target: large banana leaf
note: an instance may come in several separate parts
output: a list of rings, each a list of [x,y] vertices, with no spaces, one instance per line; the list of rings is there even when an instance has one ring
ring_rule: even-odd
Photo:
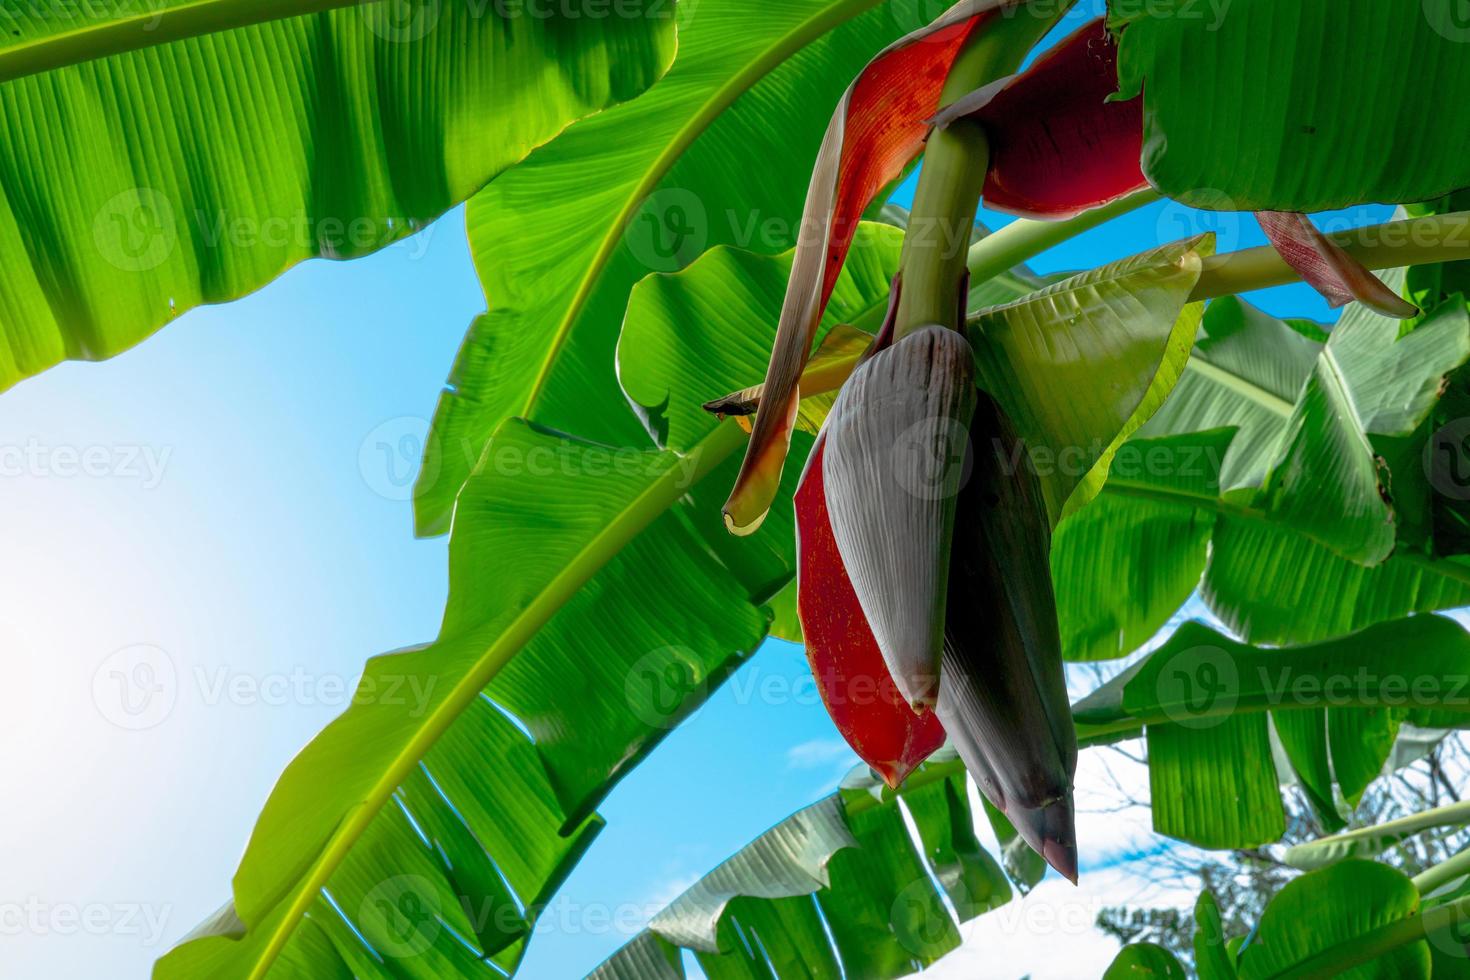
[[[754,5],[740,0],[699,0],[682,20],[678,57],[668,75],[644,97],[580,123],[477,196],[467,209],[471,248],[491,309],[470,327],[437,410],[415,499],[417,527],[422,534],[446,531],[455,496],[494,427],[512,414],[621,445],[641,437],[636,418],[608,408],[620,397],[611,359],[631,287],[651,272],[675,272],[708,248],[722,244],[775,253],[794,245],[808,179],[830,110],[852,77],[878,49],[923,20],[917,0],[781,0]]]
[[[978,384],[996,397],[1032,449],[1032,458],[1018,463],[1035,466],[1053,522],[1088,502],[1101,486],[1116,448],[1157,410],[1182,372],[1203,308],[1186,302],[1199,277],[1202,258],[1213,251],[1213,237],[1174,243],[1058,282],[1020,300],[977,312],[969,319],[975,338]]]
[[[1294,409],[1282,438],[1282,451],[1266,478],[1261,502],[1276,520],[1288,523],[1347,558],[1363,564],[1378,564],[1393,551],[1396,538],[1395,486],[1374,444],[1380,438],[1408,438],[1426,419],[1446,387],[1449,375],[1470,359],[1470,313],[1462,300],[1444,303],[1410,333],[1400,339],[1399,323],[1356,303],[1350,306],[1332,332]],[[1402,290],[1404,270],[1396,270],[1383,281],[1396,292]]]
[[[1170,0],[1161,5],[1120,4],[1114,11],[1113,25],[1121,28],[1119,79],[1122,97],[1145,96],[1144,170],[1153,184],[1167,195],[1192,205],[1223,210],[1321,211],[1367,202],[1417,202],[1470,185],[1470,162],[1456,138],[1470,123],[1470,59],[1464,57],[1470,26],[1453,0],[1385,2],[1378,0],[1234,0],[1225,4]]]
[[[1269,465],[1276,460],[1281,436],[1322,349],[1322,344],[1295,328],[1234,297],[1224,297],[1209,304],[1202,321],[1200,335],[1182,377],[1161,409],[1140,431],[1145,436],[1200,432],[1222,427],[1234,428],[1237,433],[1223,462],[1219,480],[1221,491],[1262,485]]]
[[[1387,866],[1353,860],[1307,874],[1289,883],[1267,906],[1255,936],[1240,955],[1240,980],[1257,980],[1285,976],[1324,976],[1426,980],[1430,977],[1430,952],[1421,930],[1416,941],[1385,949],[1374,946],[1368,938],[1384,927],[1417,916],[1421,899],[1413,883],[1401,872]],[[1355,961],[1366,964],[1354,970],[1331,970],[1321,961],[1315,971],[1302,968],[1330,950],[1360,942],[1365,946],[1364,956]]]
[[[1285,827],[1267,730],[1266,711],[1278,720],[1306,716],[1322,726],[1314,747],[1298,738],[1291,762],[1330,806],[1333,776],[1351,806],[1381,770],[1392,747],[1396,725],[1386,721],[1405,708],[1437,709],[1470,725],[1470,701],[1465,698],[1463,678],[1470,672],[1470,635],[1455,621],[1433,615],[1378,623],[1350,636],[1305,646],[1266,649],[1240,643],[1197,623],[1185,623],[1156,651],[1074,706],[1074,717],[1089,742],[1147,731],[1154,824],[1159,832],[1209,847],[1250,847],[1277,840]],[[1331,770],[1324,760],[1330,746]]]
[[[267,3],[215,0],[150,5],[144,20],[138,4],[119,1],[77,6],[70,19],[39,3],[8,16],[0,56],[0,168],[0,389],[67,358],[101,359],[130,347],[177,314],[203,303],[223,302],[254,290],[304,258],[359,256],[407,235],[469,195],[576,119],[641,93],[668,67],[675,49],[675,27],[670,8],[659,0],[624,4],[631,17],[501,16],[467,0],[425,5],[405,24],[392,4]]]
[[[366,949],[385,954],[372,929],[395,930],[372,919],[384,884],[409,874],[417,884],[412,903],[437,909],[522,907],[524,915],[484,917],[428,929],[434,942],[411,944],[460,954],[458,935],[506,969],[518,963],[539,903],[553,892],[601,823],[592,811],[603,795],[760,643],[771,614],[759,605],[794,573],[791,536],[737,540],[724,533],[718,506],[745,433],[732,421],[720,423],[698,410],[704,386],[691,374],[667,400],[670,414],[699,415],[703,424],[675,452],[591,443],[516,419],[501,424],[460,495],[450,547],[450,591],[440,637],[427,648],[372,660],[361,690],[371,693],[405,681],[432,695],[422,713],[368,695],[324,731],[290,766],[263,811],[235,880],[235,921],[226,918],[219,933],[182,946],[161,962],[161,976],[252,975],[284,953],[310,960],[299,926],[335,913],[332,954],[353,963]],[[833,318],[884,303],[898,246],[892,228],[864,237],[839,282]],[[759,374],[765,359],[759,344],[711,351],[685,330],[687,341],[706,353],[701,364],[719,378]],[[458,847],[427,831],[448,860],[434,866],[417,837],[397,832],[388,845],[378,843],[401,809],[420,827],[447,826]],[[776,318],[741,319],[748,309],[735,304],[701,327],[715,337],[764,330],[769,344]],[[678,276],[693,288],[741,286],[708,274],[731,257],[722,250]],[[641,391],[662,378],[663,361],[641,358],[622,372],[630,386]],[[634,302],[627,317],[630,336],[658,332],[657,305]],[[363,904],[324,901],[356,883]],[[506,753],[519,761],[503,770],[484,761]],[[523,798],[538,805],[522,812],[505,801]],[[420,958],[394,968],[429,969]],[[514,899],[495,889],[504,876]],[[792,524],[789,502],[777,521]]]
[[[964,772],[924,780],[922,767],[914,789],[886,793],[864,766],[844,780],[844,789],[787,818],[708,874],[652,919],[647,931],[612,956],[590,975],[598,980],[684,978],[673,952],[678,948],[693,950],[705,976],[751,978],[777,976],[818,978],[859,977],[885,980],[911,974],[959,944],[959,936],[936,881],[962,923],[1008,901],[1012,895],[996,862],[977,844]],[[919,836],[917,849],[898,806],[902,798]],[[661,963],[676,964],[663,973]]]
[[[1405,530],[1398,517],[1424,510],[1428,499],[1417,442],[1401,436],[1428,415],[1444,386],[1444,372],[1462,358],[1469,325],[1461,302],[1447,303],[1419,328],[1400,339],[1397,328],[1351,309],[1332,353],[1294,328],[1232,299],[1211,304],[1189,367],[1167,402],[1142,431],[1147,435],[1124,446],[1100,500],[1071,517],[1058,531],[1052,558],[1067,657],[1093,659],[1124,655],[1157,630],[1200,582],[1205,601],[1233,629],[1255,642],[1307,642],[1338,635],[1405,613],[1447,608],[1470,601],[1470,566],[1455,558],[1431,558],[1415,546],[1403,545],[1383,561],[1384,531]],[[1333,413],[1315,409],[1329,383],[1357,409]],[[1380,563],[1370,567],[1351,561],[1323,542],[1324,537],[1343,551],[1361,551],[1366,540]],[[1364,478],[1353,484],[1340,476],[1349,459]],[[1262,495],[1250,484],[1271,476],[1273,491]],[[1233,427],[1237,433],[1226,449],[1219,427]],[[1390,480],[1379,451],[1395,456]],[[1395,434],[1381,445],[1374,429]],[[1342,371],[1344,348],[1353,367]]]

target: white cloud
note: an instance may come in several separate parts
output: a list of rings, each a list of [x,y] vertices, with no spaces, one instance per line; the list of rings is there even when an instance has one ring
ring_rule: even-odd
[[[857,764],[859,760],[845,741],[838,739],[820,739],[802,743],[789,748],[786,753],[788,769],[808,769],[834,767],[839,764],[843,767],[850,767]]]

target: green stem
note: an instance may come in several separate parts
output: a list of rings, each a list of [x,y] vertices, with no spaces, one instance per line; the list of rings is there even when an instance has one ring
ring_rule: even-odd
[[[961,285],[966,267],[966,252],[989,162],[988,142],[981,125],[963,118],[929,136],[901,258],[902,288],[895,326],[895,338],[932,323],[960,330]],[[1018,69],[1027,54],[1065,12],[1066,4],[1044,14],[1023,4],[983,23],[967,42],[952,66],[940,99],[941,107]]]
[[[1401,220],[1329,235],[1331,239],[1370,269],[1398,268],[1413,265],[1470,259],[1470,211]],[[1300,278],[1271,246],[1264,246],[1205,258],[1201,277],[1190,297],[1192,302],[1295,282]]]
[[[1466,875],[1470,875],[1470,846],[1452,857],[1423,871],[1412,879],[1421,895],[1426,895],[1447,883]]]
[[[1018,219],[975,243],[969,250],[968,265],[972,284],[977,286],[1025,262],[1039,254],[1118,217],[1159,200],[1161,195],[1151,187],[1120,198],[1066,220],[1052,221]]]

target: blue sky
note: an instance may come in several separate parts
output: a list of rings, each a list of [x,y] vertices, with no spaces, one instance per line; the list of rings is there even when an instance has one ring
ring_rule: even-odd
[[[414,539],[408,495],[421,437],[464,330],[483,306],[457,209],[413,239],[354,263],[310,262],[237,304],[192,311],[134,350],[104,364],[66,364],[0,397],[0,449],[23,452],[24,466],[0,474],[7,506],[0,510],[0,629],[9,682],[0,691],[1,766],[9,804],[0,815],[0,974],[9,977],[143,977],[159,955],[223,901],[241,849],[274,780],[295,752],[343,708],[366,657],[434,636],[445,592],[445,541]],[[614,792],[602,810],[610,825],[547,915],[521,974],[534,980],[582,975],[629,937],[593,924],[608,916],[640,922],[699,875],[786,814],[830,791],[852,760],[811,693],[801,649],[773,641]],[[1261,242],[1252,221],[1157,204],[1080,238],[1033,263],[1041,272],[1087,267],[1201,230],[1220,230],[1225,248]],[[1020,976],[1033,929],[1024,918],[991,922],[973,946],[1010,952],[957,966],[955,976]],[[1158,844],[1135,826],[1119,834],[1100,817],[1089,833],[1100,843],[1083,867],[1112,884],[1128,857]],[[1331,319],[1323,303],[1300,286],[1259,297],[1274,312]],[[159,695],[140,707],[117,700],[119,679],[146,680]],[[1109,947],[1084,928],[1074,946],[1092,962]],[[1387,209],[1364,207],[1347,217],[1354,225],[1384,219]]]

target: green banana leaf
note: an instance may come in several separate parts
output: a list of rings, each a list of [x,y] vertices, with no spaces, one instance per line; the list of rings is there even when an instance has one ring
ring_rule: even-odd
[[[1223,923],[1216,900],[1210,891],[1206,890],[1201,892],[1195,906],[1194,917],[1196,926],[1192,941],[1196,970],[1200,980],[1234,980],[1237,976],[1233,957],[1227,950]]]
[[[336,895],[340,867],[366,861],[381,882],[414,857],[413,843],[359,857],[362,846],[404,801],[405,782],[425,768],[441,792],[420,794],[422,807],[475,815],[469,859],[492,870],[517,861],[518,840],[546,841],[547,857],[508,879],[516,901],[531,910],[558,885],[602,823],[593,811],[601,798],[760,644],[772,615],[762,604],[794,575],[792,534],[736,539],[725,533],[718,509],[745,435],[733,421],[720,422],[698,410],[699,388],[692,374],[668,405],[699,419],[702,428],[680,444],[681,453],[589,442],[516,419],[501,424],[460,495],[450,550],[450,590],[440,637],[425,649],[376,659],[369,666],[365,690],[381,690],[404,677],[430,695],[425,710],[412,713],[368,696],[332,724],[291,765],[264,810],[235,880],[236,920],[220,935],[182,946],[161,962],[160,976],[188,976],[207,965],[222,976],[244,975],[274,958],[325,889]],[[864,237],[839,280],[832,316],[885,303],[899,232],[882,228]],[[484,755],[446,746],[471,746],[480,724],[497,727],[499,743],[515,744],[526,761],[486,782]],[[501,967],[514,968],[535,919],[515,916],[478,946]],[[705,358],[705,369],[733,377],[759,373],[766,357],[758,345]],[[450,873],[448,889],[472,909],[507,903],[489,894],[496,876],[491,872],[466,885]],[[622,372],[629,385],[646,386],[665,365],[642,358]],[[495,817],[507,795],[543,801],[534,812]],[[725,320],[706,324],[714,337],[745,329],[734,306]],[[775,526],[794,527],[789,501],[799,470],[793,470]],[[655,320],[637,303],[629,310],[628,331],[638,333]],[[353,918],[333,947],[360,954],[347,940],[363,926]],[[677,579],[668,588],[648,589],[648,568]],[[461,923],[434,937],[476,936]],[[701,266],[680,274],[692,284],[706,283]],[[419,827],[434,819],[407,805]],[[775,317],[755,321],[774,334]],[[438,885],[443,872],[416,876]]]
[[[1392,534],[1395,518],[1420,513],[1436,498],[1422,476],[1422,430],[1392,450],[1357,426],[1351,439],[1364,480],[1355,485],[1338,480],[1344,454],[1321,449],[1357,419],[1398,417],[1401,421],[1372,426],[1402,433],[1409,417],[1422,422],[1443,384],[1443,367],[1461,357],[1465,322],[1459,302],[1444,305],[1423,337],[1349,323],[1343,343],[1352,348],[1356,382],[1346,387],[1348,398],[1362,405],[1413,407],[1336,416],[1315,410],[1306,370],[1330,375],[1340,361],[1297,329],[1234,300],[1212,302],[1188,368],[1159,413],[1120,452],[1128,465],[1116,467],[1100,498],[1059,527],[1052,556],[1066,656],[1086,660],[1125,655],[1164,624],[1197,584],[1206,603],[1231,629],[1255,642],[1308,642],[1340,635],[1384,619],[1470,603],[1470,566],[1457,557],[1431,557],[1417,546],[1418,528],[1398,528],[1414,540],[1371,568],[1348,560],[1318,538],[1350,551],[1368,540],[1381,558],[1383,527]],[[1393,509],[1379,496],[1379,449],[1392,456]],[[1346,514],[1355,500],[1362,507],[1356,521],[1322,521],[1316,512]],[[1249,484],[1275,474],[1274,491],[1262,496]],[[1219,427],[1236,427],[1236,438],[1222,451]],[[1299,391],[1294,406],[1282,396],[1294,387]],[[1360,368],[1370,362],[1382,368],[1376,375]],[[1310,419],[1308,428],[1290,424]]]
[[[1445,303],[1401,339],[1400,323],[1353,303],[1335,327],[1295,407],[1282,436],[1282,451],[1266,478],[1260,503],[1276,520],[1286,522],[1345,557],[1365,565],[1379,564],[1393,552],[1396,540],[1395,484],[1375,447],[1376,438],[1408,438],[1430,414],[1447,385],[1448,376],[1470,359],[1470,310],[1459,300]],[[1404,271],[1398,269],[1383,279],[1394,291],[1402,291]],[[1410,465],[1419,467],[1419,457],[1414,453]]]
[[[1218,500],[1221,460],[1228,462],[1237,437],[1232,429],[1214,429],[1175,436],[1133,439],[1120,447],[1103,494],[1059,525],[1054,538],[1051,559],[1064,657],[1078,662],[1127,657],[1159,632],[1199,586],[1217,516],[1195,505],[1194,500]]]
[[[1344,952],[1376,930],[1413,917],[1419,909],[1419,894],[1409,879],[1399,871],[1386,866],[1352,859],[1305,875],[1287,884],[1268,904],[1254,936],[1240,954],[1240,980],[1264,980],[1271,977],[1313,975],[1390,980],[1429,980],[1431,954],[1424,938],[1391,949],[1352,969],[1287,974],[1294,967],[1299,969],[1313,957],[1337,948]]]
[[[1028,444],[1053,523],[1084,505],[1100,490],[1115,450],[1158,409],[1183,370],[1204,307],[1186,301],[1199,277],[1202,258],[1213,252],[1213,238],[1209,235],[1161,247],[1058,282],[1024,298],[970,315],[969,322],[976,350],[977,383],[1002,405]]]
[[[1103,980],[1185,980],[1186,975],[1183,968],[1172,953],[1160,946],[1150,943],[1138,943],[1125,946],[1113,961],[1103,975]]]
[[[1118,72],[1122,98],[1143,94],[1145,123],[1143,167],[1152,184],[1168,196],[1194,206],[1233,211],[1274,210],[1316,212],[1368,202],[1417,202],[1470,186],[1470,158],[1460,151],[1456,135],[1470,125],[1470,60],[1463,57],[1470,26],[1450,0],[1386,3],[1381,0],[1233,0],[1227,4],[1172,0],[1162,5],[1113,4],[1113,26],[1121,29]]]
[[[1402,713],[1409,706],[1456,712],[1470,724],[1470,699],[1463,687],[1470,670],[1470,634],[1452,620],[1429,615],[1379,623],[1351,636],[1304,646],[1266,649],[1239,643],[1199,623],[1184,623],[1162,646],[1073,707],[1084,742],[1124,737],[1146,729],[1155,830],[1206,847],[1252,847],[1278,839],[1285,828],[1265,714],[1272,712],[1299,777],[1331,811],[1333,776],[1351,807],[1383,769]],[[1300,729],[1282,723],[1298,715],[1312,719]],[[1306,736],[1311,724],[1317,724],[1314,741]]]
[[[1146,437],[1205,431],[1223,427],[1235,428],[1237,434],[1223,463],[1219,480],[1221,491],[1260,487],[1271,464],[1276,460],[1283,431],[1324,346],[1285,322],[1270,316],[1235,297],[1223,297],[1210,303],[1203,317],[1200,334],[1184,373],[1167,401],[1139,433]]]
[[[457,922],[454,910],[504,907],[507,885],[528,919],[555,889],[601,823],[591,810],[600,797],[761,642],[768,619],[733,573],[699,544],[680,513],[687,488],[740,446],[743,435],[733,423],[717,428],[697,458],[592,444],[511,420],[500,428],[469,485],[451,546],[450,598],[441,637],[427,647],[371,660],[354,705],[293,760],[266,804],[234,880],[234,923],[180,946],[159,962],[158,977],[259,976],[292,947],[302,921],[331,922],[332,952],[350,966],[364,956],[404,954],[396,967],[477,975],[492,970],[465,943],[506,969],[515,967],[532,923],[507,914]],[[404,946],[404,923],[374,921],[376,908],[410,907],[436,910]],[[651,566],[669,578],[657,590],[645,587]],[[453,970],[424,959],[432,951],[456,959]],[[432,850],[407,827],[434,828]],[[427,692],[422,700],[387,696],[404,688]]]
[[[415,19],[400,23],[393,4],[211,0],[148,6],[108,0],[73,18],[53,16],[39,4],[10,17],[0,56],[0,114],[8,121],[0,149],[0,256],[7,271],[0,289],[0,390],[66,359],[102,359],[129,348],[185,309],[239,298],[306,258],[360,256],[413,233],[577,119],[639,94],[659,77],[673,59],[676,32],[671,8],[660,0],[634,0],[625,18],[487,16],[469,0],[421,6]]]
[[[640,99],[580,122],[474,198],[467,211],[471,248],[490,308],[469,329],[439,403],[415,495],[416,526],[422,535],[447,531],[455,497],[494,428],[506,417],[518,416],[603,441],[632,445],[642,435],[636,418],[611,408],[620,398],[612,358],[631,288],[651,272],[674,272],[709,248],[723,244],[772,254],[793,246],[811,168],[832,107],[867,59],[911,26],[924,22],[919,0],[784,0],[753,5],[741,0],[698,0],[681,20],[678,56],[667,76]]]
[[[845,779],[842,790],[788,817],[705,876],[652,919],[647,929],[590,974],[597,979],[684,977],[682,966],[659,972],[678,948],[693,950],[706,977],[770,978],[769,959],[777,976],[895,978],[917,971],[960,944],[956,925],[1005,903],[1012,895],[998,866],[975,839],[965,773],[914,780],[915,787],[889,792],[862,766]],[[898,807],[902,798],[918,834],[917,848]],[[948,896],[958,922],[943,903]]]

